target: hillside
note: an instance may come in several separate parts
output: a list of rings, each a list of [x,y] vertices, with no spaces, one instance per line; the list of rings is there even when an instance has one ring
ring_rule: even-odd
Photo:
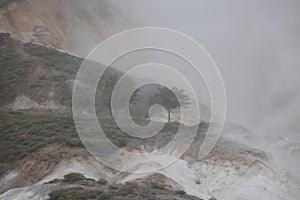
[[[70,81],[74,79],[82,59],[59,51],[42,46],[30,43],[23,43],[13,38],[7,33],[1,33],[0,36],[0,91],[0,105],[3,109],[14,110],[26,110],[28,111],[33,110],[41,112],[54,112],[64,114],[69,112],[72,85]]]
[[[296,95],[292,98],[282,98],[283,102],[288,102],[287,106],[280,107],[274,114],[275,118],[270,121],[271,130],[280,132],[280,137],[255,133],[241,125],[227,122],[220,137],[211,152],[204,158],[199,158],[199,152],[203,142],[207,137],[211,110],[208,106],[200,104],[202,123],[194,122],[199,114],[192,103],[183,122],[180,109],[175,109],[171,116],[172,122],[164,124],[163,128],[154,136],[147,138],[136,138],[124,132],[111,116],[110,109],[105,108],[110,102],[109,89],[113,88],[112,84],[108,84],[108,90],[101,90],[106,80],[113,82],[112,78],[122,75],[127,66],[115,66],[108,69],[99,82],[95,97],[95,106],[99,123],[108,139],[118,147],[112,151],[102,160],[88,151],[83,144],[77,132],[72,116],[72,91],[77,72],[87,53],[104,39],[124,29],[129,24],[123,23],[130,11],[124,9],[132,5],[138,5],[131,2],[118,2],[118,7],[109,0],[91,0],[87,1],[77,0],[0,0],[0,200],[71,200],[126,199],[165,200],[169,199],[184,200],[249,200],[257,199],[271,200],[296,200],[300,193],[298,177],[290,174],[297,174],[297,159],[300,154],[300,145],[296,140],[291,143],[283,135],[291,127],[296,130],[298,126],[297,120],[300,95]],[[157,90],[158,84],[149,84],[138,89],[137,104],[130,105],[130,114],[137,124],[147,126],[149,119],[149,99]],[[176,19],[184,31],[187,26],[197,27],[197,31],[191,31],[197,38],[227,36],[227,33],[209,30],[210,26],[200,26],[200,15],[183,24],[179,13]],[[154,119],[155,123],[165,122],[166,116],[162,114]],[[83,108],[80,112],[89,119],[90,110]],[[181,124],[185,132],[177,138],[176,135]],[[291,119],[282,122],[282,115],[287,112]],[[172,140],[179,141],[176,145],[164,149]],[[247,62],[233,63],[237,70]],[[185,142],[190,138],[194,140],[186,149]],[[213,22],[213,28],[222,23],[218,20]],[[154,16],[160,21],[164,21],[157,12]],[[191,132],[193,128],[198,131],[194,138]],[[173,19],[174,15],[170,14],[162,17]],[[284,125],[279,129],[273,122]],[[107,150],[103,144],[100,154]],[[201,27],[208,28],[208,33],[202,31]],[[242,114],[251,118],[251,112]],[[213,38],[209,38],[215,43],[221,42]],[[217,50],[227,46],[222,43]],[[254,117],[257,122],[260,118],[259,114]],[[282,161],[287,168],[280,168]],[[153,153],[148,158],[144,153]],[[264,74],[260,69],[256,75]],[[230,48],[236,45],[230,41]],[[180,13],[184,13],[184,9],[180,8]],[[166,161],[175,161],[166,165]],[[220,70],[225,70],[226,63]],[[106,163],[113,163],[109,168]],[[94,143],[94,138],[88,137]]]
[[[84,1],[76,0],[69,1],[67,0],[54,0],[50,1],[30,0],[0,0],[0,32],[7,32],[11,33],[13,37],[26,42],[40,43],[49,47],[57,48],[67,50],[82,56],[86,55],[92,48],[102,40],[121,29],[120,21],[123,19],[117,19],[115,13],[118,12],[102,1],[91,0],[88,5]]]

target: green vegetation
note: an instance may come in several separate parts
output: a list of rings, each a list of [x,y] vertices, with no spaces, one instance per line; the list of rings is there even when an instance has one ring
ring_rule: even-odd
[[[170,90],[169,88],[165,87],[159,87],[161,88],[157,88],[157,92],[154,95],[150,97],[151,99],[149,103],[152,104],[158,104],[164,106],[165,108],[168,112],[168,122],[170,122],[170,115],[171,111],[182,106],[183,106],[187,105],[191,103],[190,100],[189,96],[184,93],[184,90],[181,90],[175,87],[174,87]]]
[[[21,114],[17,113],[8,113],[0,112],[0,138],[1,136],[0,145],[0,175],[4,172],[3,166],[11,164],[18,160],[22,159],[27,155],[36,151],[41,148],[54,143],[64,144],[68,146],[75,147],[82,147],[81,141],[78,136],[72,120],[71,118],[61,117],[57,117],[25,116]]]
[[[4,8],[8,7],[8,5],[12,3],[18,2],[21,0],[1,0],[0,3],[0,8]]]
[[[114,90],[117,83],[122,75],[121,73],[110,76],[107,80],[106,79],[102,85],[101,82],[98,88],[98,92],[96,96],[96,101],[101,104],[103,108],[110,110],[111,106],[111,102],[113,90]],[[119,113],[121,107],[127,105],[125,104],[126,100],[121,97],[126,97],[128,94],[128,88],[131,88],[135,86],[135,85],[134,81],[128,78],[127,79],[126,78],[121,86],[120,85],[119,91],[122,91],[122,94],[118,96],[118,98],[114,100],[116,101],[119,109],[114,110],[114,113],[116,117]],[[136,90],[133,95],[132,95],[130,100],[130,104],[136,104],[139,100],[137,94],[138,94],[138,90]]]
[[[18,95],[16,89],[19,83],[26,80],[26,78],[28,75],[30,67],[30,62],[26,60],[22,59],[21,55],[15,52],[12,41],[9,35],[10,34],[0,33],[0,106],[8,102],[14,98]]]
[[[87,179],[83,174],[77,173],[72,173],[65,175],[63,181],[64,182],[74,182],[82,180],[86,180]]]
[[[108,182],[104,179],[100,179],[101,181],[102,182],[97,181],[97,183],[94,179],[86,178],[83,174],[79,173],[71,173],[63,176],[65,177],[62,179],[54,179],[50,181],[45,183],[46,184],[63,183],[79,183],[77,182],[84,184],[84,181],[88,181],[93,183],[94,185],[98,184],[100,185],[104,185]]]
[[[100,119],[99,122],[104,131],[104,132],[106,135],[111,141],[113,143],[119,147],[125,147],[127,144],[130,138],[133,138],[120,130],[120,129],[114,121],[110,119]]]
[[[67,53],[65,53],[46,47],[30,43],[26,43],[24,46],[24,50],[44,65],[45,65],[47,69],[51,71],[50,76],[48,79],[44,76],[40,76],[36,82],[29,87],[32,89],[46,85],[50,85],[50,82],[55,83],[55,87],[63,94],[60,98],[60,102],[62,105],[71,106],[71,89],[66,80],[70,80],[75,78],[78,69],[83,59],[71,55]]]
[[[0,145],[0,175],[5,172],[6,168],[5,167],[44,147],[51,144],[62,144],[71,147],[83,147],[82,143],[76,131],[73,120],[69,117],[47,116],[36,116],[24,115],[21,113],[12,113],[0,112],[0,138],[1,136]],[[100,123],[108,137],[112,142],[120,147],[126,146],[130,138],[127,134],[122,132],[113,121],[107,120],[100,120]]]
[[[101,178],[96,182],[101,185],[106,185],[108,183],[104,178]]]
[[[137,186],[133,183],[125,183],[127,184],[110,185],[109,188],[99,188],[99,190],[95,190],[87,189],[80,187],[74,187],[65,189],[61,189],[51,192],[49,195],[50,198],[47,200],[88,200],[93,199],[97,200],[108,199],[115,197],[118,199],[127,196],[132,195],[133,191],[133,189]]]
[[[57,190],[50,193],[49,196],[50,197],[49,200],[82,200],[99,199],[105,199],[100,196],[104,193],[103,192],[99,190],[95,190],[85,189],[81,187],[71,187],[73,188],[63,189]]]
[[[59,100],[62,105],[71,106],[71,90],[70,85],[65,81],[74,79],[78,69],[83,59],[56,50],[35,44],[29,43],[23,44],[11,38],[9,33],[0,33],[0,106],[9,103],[19,95],[22,94],[26,94],[32,96],[40,95],[41,91],[36,90],[42,87],[49,87],[45,90],[48,90],[50,86],[60,95]],[[29,76],[29,72],[33,73],[34,76]],[[38,66],[42,70],[35,70]]]
[[[112,190],[118,190],[119,188],[120,187],[116,184],[111,184],[113,185],[109,185],[109,188]]]
[[[57,76],[53,76],[52,79],[52,80],[57,82],[64,81],[68,78],[67,77],[63,75],[55,75]]]
[[[124,184],[119,188],[118,193],[118,195],[123,196],[129,195],[132,194],[134,188],[138,186],[134,183],[130,183],[128,182]]]
[[[65,53],[46,47],[30,43],[25,43],[24,46],[25,51],[33,56],[37,57],[43,64],[49,67],[69,76],[75,77],[75,76],[80,65],[82,61],[82,59],[71,55],[67,53]]]
[[[187,199],[195,199],[188,195],[183,190],[171,191],[165,188],[165,183],[159,182],[144,182],[140,183],[132,182],[127,182],[123,184],[118,184],[106,185],[106,179],[101,179],[97,182],[84,182],[90,180],[81,174],[74,173],[64,176],[66,180],[66,176],[67,177],[72,179],[72,182],[67,182],[62,179],[57,179],[50,182],[53,183],[60,184],[61,189],[53,191],[49,195],[49,200],[87,200],[122,199],[177,199],[176,197]],[[162,194],[166,198],[160,198]]]

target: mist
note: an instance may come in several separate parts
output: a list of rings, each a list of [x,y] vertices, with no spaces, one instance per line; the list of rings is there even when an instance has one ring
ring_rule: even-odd
[[[300,118],[300,30],[299,22],[300,18],[300,2],[296,0],[281,1],[277,0],[267,0],[263,1],[255,0],[208,1],[196,0],[184,1],[172,0],[158,1],[134,0],[118,1],[106,1],[107,4],[119,11],[118,15],[121,16],[128,29],[147,26],[168,28],[180,31],[192,37],[205,47],[219,68],[224,80],[227,96],[227,122],[241,125],[252,131],[256,136],[256,141],[263,140],[261,147],[273,153],[274,160],[292,176],[300,180],[298,173],[300,147],[292,148],[292,144],[300,145],[300,126],[298,122]],[[278,138],[288,145],[279,147],[273,138]],[[295,152],[295,148],[297,152],[292,155],[291,151]]]
[[[0,199],[40,199],[62,187],[59,193],[75,184],[90,192],[105,196],[108,190],[124,199],[122,183],[135,181],[134,188],[129,188],[128,198],[140,197],[139,185],[143,192],[149,192],[152,198],[161,188],[164,195],[170,197],[166,192],[169,188],[183,199],[192,194],[202,199],[298,199],[300,195],[300,28],[300,0],[233,0],[229,1],[219,0],[151,0],[89,0],[41,1],[35,0],[13,1],[0,2],[0,62],[3,73],[1,84],[4,89],[2,93],[8,99],[1,103],[0,114],[3,152],[0,156]],[[174,87],[186,102],[181,105],[170,101],[175,97],[159,92],[158,86]],[[121,40],[115,38],[99,45],[104,40],[123,31],[142,27],[160,27],[164,29],[142,33],[144,29],[119,34]],[[197,41],[206,51],[186,40],[173,36],[167,29],[179,31]],[[79,182],[65,182],[68,173],[80,175]],[[227,95],[226,123],[223,128],[224,99]],[[175,46],[180,53],[164,51]],[[226,96],[219,75],[219,70],[225,84]],[[117,184],[118,190],[112,188],[109,184]],[[159,183],[159,187],[152,187],[152,183]],[[139,50],[139,44],[148,47]],[[109,66],[105,67],[111,59],[115,59]],[[187,52],[192,55],[181,56]],[[160,45],[167,48],[157,49]]]
[[[300,2],[296,0],[281,1],[277,0],[267,0],[263,1],[255,0],[208,1],[198,0],[181,1],[177,0],[153,1],[140,0],[114,1],[105,0],[101,1],[92,1],[85,5],[80,2],[75,3],[90,11],[104,17],[112,28],[110,34],[133,28],[144,27],[162,27],[176,30],[188,35],[198,42],[206,49],[217,65],[223,78],[227,95],[227,123],[232,123],[240,125],[250,130],[257,142],[253,144],[254,148],[261,148],[272,153],[274,160],[292,176],[297,178],[300,183],[298,172],[300,149],[300,126],[298,122],[300,118],[300,28],[299,24],[300,16]],[[160,52],[145,54],[144,52],[119,60],[121,68],[128,66],[163,60],[171,66],[182,69],[188,66],[174,57],[165,55],[159,56]],[[75,46],[81,47],[85,50],[81,55],[85,55],[108,36],[94,35],[90,37],[80,31],[80,38]],[[210,101],[207,98],[207,91],[203,91],[203,96],[199,97],[206,103]],[[198,87],[201,96],[203,85]],[[191,81],[197,81],[190,76]]]
[[[162,1],[144,1],[131,0],[127,1],[118,1],[110,2],[110,5],[117,8],[128,23],[130,28],[149,26],[162,27],[178,30],[194,38],[206,48],[218,66],[224,79],[228,101],[227,121],[240,124],[254,131],[263,134],[281,135],[292,141],[300,140],[298,120],[300,116],[299,108],[300,96],[299,86],[300,82],[300,58],[300,29],[299,25],[300,13],[300,2],[291,0],[287,1],[240,1],[236,0],[228,1]]]

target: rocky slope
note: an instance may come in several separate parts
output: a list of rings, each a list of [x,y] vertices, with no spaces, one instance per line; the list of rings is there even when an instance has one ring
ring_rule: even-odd
[[[70,1],[66,0],[40,1],[42,0],[2,0],[0,6],[0,32],[7,32],[11,33],[13,37],[28,42],[40,43],[50,47],[64,49],[83,56],[87,54],[92,48],[102,40],[121,29],[121,17],[117,18],[115,14],[117,11],[102,1],[91,0],[87,3],[79,0],[74,0]]]
[[[11,110],[36,110],[62,113],[67,113],[70,106],[71,90],[72,85],[69,81],[74,79],[82,59],[77,57],[38,45],[30,43],[22,43],[18,40],[14,39],[7,33],[1,33],[0,36],[0,80],[0,94],[1,98],[0,102],[0,106],[4,107]]]

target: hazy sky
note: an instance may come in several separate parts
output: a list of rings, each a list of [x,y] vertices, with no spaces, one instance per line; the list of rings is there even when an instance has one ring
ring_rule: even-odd
[[[180,31],[194,38],[206,48],[220,69],[226,86],[228,102],[228,121],[239,123],[255,131],[270,134],[282,134],[291,139],[296,139],[299,143],[300,139],[298,120],[300,120],[300,0],[249,0],[213,1],[191,0],[186,1],[172,0],[155,0],[149,1],[145,0],[107,1],[114,9],[129,28],[151,26],[165,27]]]

